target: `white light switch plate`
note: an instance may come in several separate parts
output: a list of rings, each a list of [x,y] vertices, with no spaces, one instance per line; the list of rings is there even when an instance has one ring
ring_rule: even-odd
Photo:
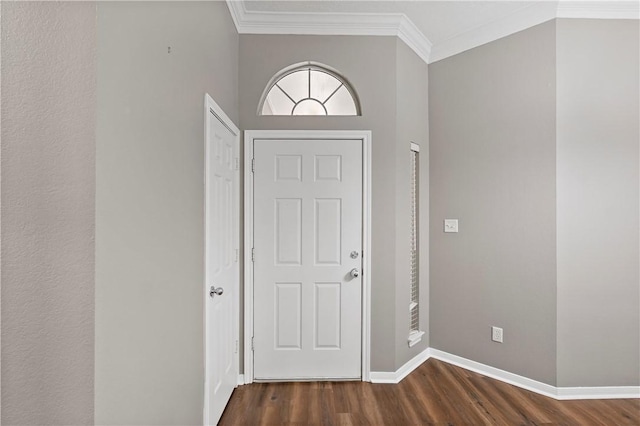
[[[444,232],[447,233],[457,233],[458,231],[458,220],[456,219],[445,219],[444,222]]]

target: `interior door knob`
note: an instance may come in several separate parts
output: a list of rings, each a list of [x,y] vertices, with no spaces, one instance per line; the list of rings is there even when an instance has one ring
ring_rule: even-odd
[[[215,288],[214,286],[211,286],[210,293],[210,297],[214,297],[216,295],[222,295],[224,291],[222,287]]]
[[[359,277],[360,273],[358,269],[357,268],[353,268],[350,272],[350,273],[353,278],[355,278]]]

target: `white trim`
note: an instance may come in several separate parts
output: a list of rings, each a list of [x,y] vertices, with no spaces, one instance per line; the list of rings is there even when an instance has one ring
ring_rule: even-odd
[[[558,5],[557,14],[557,18],[579,18],[602,19],[640,19],[640,3],[637,1],[560,1]]]
[[[244,384],[252,383],[254,378],[253,363],[252,338],[254,334],[253,302],[254,298],[253,290],[254,274],[251,250],[254,246],[253,236],[254,228],[253,213],[254,209],[252,160],[254,156],[254,140],[259,139],[333,139],[338,140],[351,139],[362,140],[363,202],[363,260],[362,325],[362,369],[361,375],[362,381],[370,381],[370,357],[371,279],[371,154],[371,143],[372,135],[371,131],[343,130],[248,130],[244,132],[244,176],[245,180],[244,209],[245,248],[244,253],[245,276],[244,291]]]
[[[240,33],[240,30],[239,30],[243,23],[244,18],[245,20],[246,9],[243,1],[235,0],[226,0],[227,6],[237,31]]]
[[[420,152],[420,146],[417,144],[413,142],[411,142],[410,145],[410,150],[416,152]]]
[[[509,384],[558,400],[599,399],[640,398],[640,386],[602,387],[557,387],[550,385],[493,367],[435,349],[430,347],[430,356],[434,358]]]
[[[433,46],[429,62],[432,63],[484,44],[491,42],[534,26],[556,18],[622,19],[639,19],[640,11],[640,4],[636,1],[562,1],[558,2],[550,1],[542,1],[523,7],[501,18],[472,29],[457,34],[445,40],[440,41]]]
[[[396,36],[403,40],[425,63],[432,63],[523,30],[555,18],[622,19],[640,19],[640,6],[637,1],[540,1],[523,7],[501,18],[461,32],[444,40],[432,43],[404,13],[351,13],[271,12],[247,10],[242,0],[226,0],[234,23],[239,34],[359,35],[374,36]]]
[[[209,94],[205,94],[205,119],[208,113],[213,113],[232,133],[239,141],[240,131],[233,121],[213,99]],[[205,121],[205,131],[209,131]],[[206,148],[206,141],[205,146]],[[205,165],[206,168],[206,162]]]
[[[371,383],[378,383],[397,384],[422,364],[430,358],[436,359],[521,388],[558,400],[605,399],[623,399],[640,398],[640,386],[594,387],[557,387],[550,385],[493,367],[432,348],[427,348],[394,372],[371,372]]]
[[[372,256],[372,223],[371,219],[372,211],[372,135],[371,131],[361,131],[359,132],[348,132],[363,139],[362,148],[363,161],[362,165],[363,217],[363,246],[362,265],[363,271],[362,336],[362,381],[370,381],[371,322],[371,282],[372,270],[371,266]]]
[[[251,132],[245,131],[244,134],[244,358],[243,367],[245,384],[253,383],[253,352],[252,348],[253,332],[253,283],[254,279],[252,255],[253,241],[253,181],[252,160],[254,155],[253,150],[253,138]]]
[[[408,339],[408,346],[411,347],[415,346],[415,345],[421,341],[423,336],[425,335],[425,331],[414,331],[409,334]]]
[[[463,32],[457,34],[447,39],[440,41],[434,45],[429,60],[429,64],[452,56],[462,52],[499,39],[555,18],[557,8],[555,2],[537,2],[523,7],[501,18]]]
[[[238,377],[237,385],[240,386],[245,384],[244,374],[239,374]]]
[[[555,398],[556,394],[556,387],[540,382],[512,373],[464,358],[432,348],[430,348],[431,357],[483,375],[489,377],[493,378],[512,385],[550,397]]]
[[[404,13],[400,22],[397,36],[411,49],[426,63],[428,64],[432,48],[432,43]]]
[[[423,351],[411,359],[397,370],[394,372],[371,372],[371,383],[380,383],[397,384],[417,368],[423,363],[430,358],[430,348],[428,348]]]
[[[431,47],[431,43],[428,39],[404,13],[332,13],[278,12],[253,11],[247,10],[243,1],[226,0],[228,6],[239,34],[285,34],[308,35],[354,35],[377,36],[397,36],[407,44],[419,57],[428,62]]]
[[[618,387],[561,387],[557,388],[557,395],[556,399],[561,400],[592,399],[636,399],[640,398],[640,386],[622,386]]]
[[[210,172],[208,162],[208,154],[210,150],[208,137],[211,131],[208,118],[210,114],[214,115],[223,125],[229,129],[234,136],[234,142],[236,146],[236,151],[239,156],[239,143],[240,131],[235,124],[209,94],[205,94],[204,105],[204,167],[205,171],[204,192],[205,208],[204,212],[205,238],[205,258],[204,289],[203,293],[205,314],[203,330],[204,334],[204,356],[205,360],[204,371],[204,396],[203,421],[205,425],[209,425],[209,384],[207,379],[209,370],[210,342],[208,338],[207,326],[209,322],[210,311],[208,303],[210,279],[209,264],[207,255],[210,251],[209,242],[205,236],[210,234],[206,231],[210,228],[208,213],[210,201],[207,189],[209,181]],[[236,182],[234,188],[233,212],[238,221],[239,230],[239,171],[236,171]],[[239,340],[239,297],[236,297],[233,305],[234,315],[234,330],[235,340]],[[234,361],[234,368],[237,375],[239,370],[239,355]],[[235,233],[234,238],[234,244],[237,250],[239,240],[239,233]],[[234,294],[239,294],[240,287],[239,283]],[[237,267],[237,275],[239,280],[239,261]]]

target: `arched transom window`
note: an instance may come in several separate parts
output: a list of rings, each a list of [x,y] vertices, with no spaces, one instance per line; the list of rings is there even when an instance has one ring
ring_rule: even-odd
[[[259,110],[259,115],[340,115],[347,116],[360,115],[360,110],[355,92],[343,77],[325,67],[313,64],[305,64],[286,69],[274,78],[265,95]]]

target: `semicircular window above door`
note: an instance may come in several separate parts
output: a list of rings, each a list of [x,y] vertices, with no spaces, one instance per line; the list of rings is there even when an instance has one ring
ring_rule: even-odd
[[[267,87],[258,111],[259,115],[286,115],[290,116],[303,115],[338,116],[355,116],[360,115],[360,108],[356,93],[344,77],[324,66],[310,63],[286,68],[275,76]]]

